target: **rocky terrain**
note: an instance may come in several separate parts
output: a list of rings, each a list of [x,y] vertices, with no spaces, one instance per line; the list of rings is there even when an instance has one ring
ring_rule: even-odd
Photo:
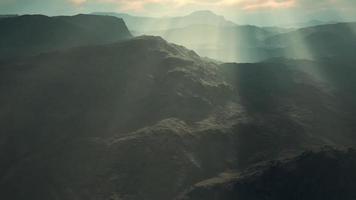
[[[276,200],[283,199],[303,199],[307,200],[330,199],[355,199],[356,193],[353,189],[355,186],[356,176],[355,172],[356,164],[356,152],[352,148],[346,151],[342,151],[326,148],[317,152],[306,152],[297,157],[285,160],[268,162],[251,168],[245,171],[237,173],[231,172],[226,172],[215,178],[209,179],[196,184],[191,191],[187,192],[187,194],[179,199],[210,200],[222,200],[245,199],[245,200],[270,199]]]
[[[170,43],[160,37],[146,36],[131,38],[125,26],[108,26],[100,20],[112,20],[114,24],[125,25],[118,18],[79,15],[74,17],[58,17],[28,16],[0,19],[0,24],[7,23],[7,27],[14,27],[18,20],[33,20],[31,27],[49,20],[48,29],[61,30],[74,37],[84,36],[80,42],[61,48],[69,38],[46,33],[46,37],[28,38],[21,41],[13,53],[6,48],[7,40],[0,42],[1,49],[15,57],[0,60],[0,198],[16,200],[46,200],[50,199],[73,200],[167,200],[181,198],[226,200],[237,197],[249,199],[321,199],[326,195],[332,199],[344,188],[343,198],[352,200],[354,151],[342,152],[331,150],[319,153],[302,153],[306,151],[317,150],[326,145],[336,148],[355,147],[356,87],[354,76],[356,72],[353,56],[326,56],[313,60],[271,59],[258,63],[223,63],[202,57],[185,47]],[[310,176],[317,172],[316,163],[323,163],[319,175],[306,179],[315,192],[304,198],[308,193],[300,192],[304,182],[298,178],[300,173]],[[320,194],[321,189],[330,188],[330,182],[341,182],[330,193]],[[39,44],[46,44],[58,36],[58,45],[44,48]],[[291,180],[290,185],[297,188],[295,193],[288,192],[287,180]],[[70,28],[78,27],[89,32],[77,34]],[[5,31],[7,38],[15,38],[21,36]],[[96,32],[90,24],[104,27]],[[323,176],[329,173],[334,175],[329,179]],[[26,48],[21,47],[22,42],[28,44]],[[212,178],[225,173],[222,178]],[[32,48],[42,47],[37,51]],[[90,34],[89,41],[85,36]],[[350,171],[350,177],[345,176]],[[95,33],[97,37],[90,37]]]

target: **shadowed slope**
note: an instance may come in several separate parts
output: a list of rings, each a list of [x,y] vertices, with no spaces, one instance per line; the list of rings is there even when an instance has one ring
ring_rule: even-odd
[[[0,62],[0,133],[0,198],[19,200],[77,199],[82,200],[122,199],[127,200],[171,200],[195,183],[214,176],[229,169],[243,170],[259,162],[294,155],[305,150],[318,148],[326,144],[337,146],[354,146],[356,141],[353,135],[356,128],[353,124],[355,118],[345,105],[351,105],[354,77],[355,72],[353,66],[340,65],[344,68],[336,73],[333,67],[339,65],[339,60],[329,61],[330,65],[308,61],[288,60],[283,59],[254,64],[227,64],[221,65],[202,59],[195,53],[181,46],[171,44],[158,37],[144,36],[112,44],[88,46],[41,54],[31,58]],[[323,71],[329,76],[317,76],[313,71]],[[324,81],[334,80],[333,89]],[[339,100],[337,94],[343,94]]]
[[[39,15],[25,15],[23,16],[5,18],[0,20],[0,29],[2,30],[0,33],[0,59],[19,56],[35,55],[39,53],[53,50],[93,44],[103,44],[122,40],[130,38],[131,36],[123,20],[112,17],[101,16],[81,15],[66,17],[50,17]]]
[[[182,47],[168,43],[160,38],[147,36],[109,45],[84,47],[49,53],[13,62],[1,64],[0,92],[1,100],[0,109],[1,133],[0,174],[1,196],[5,198],[18,199],[97,199],[109,198],[111,194],[124,195],[129,199],[132,194],[137,199],[167,199],[179,191],[194,179],[191,172],[198,168],[180,136],[194,131],[205,131],[204,125],[190,128],[189,124],[205,119],[220,106],[224,106],[228,100],[231,90],[217,72],[217,65],[203,60],[193,52]],[[148,182],[156,178],[156,184]],[[166,172],[172,176],[163,176]]]
[[[328,199],[333,200],[341,199],[350,200],[356,198],[356,193],[354,189],[356,185],[356,175],[355,171],[356,165],[356,155],[355,150],[341,151],[327,149],[319,152],[307,152],[295,158],[287,160],[271,162],[252,168],[241,173],[227,173],[215,178],[198,183],[193,190],[188,193],[186,197],[181,199],[202,200],[233,200],[237,199],[252,200],[282,200],[287,199],[320,200]]]

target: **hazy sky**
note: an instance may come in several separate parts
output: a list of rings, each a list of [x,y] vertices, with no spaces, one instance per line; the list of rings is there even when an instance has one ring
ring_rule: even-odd
[[[118,12],[123,12],[136,15],[159,16],[171,16],[184,15],[197,10],[211,10],[228,18],[239,23],[258,23],[262,24],[276,21],[280,22],[303,21],[315,19],[328,20],[338,20],[343,19],[352,20],[356,19],[356,0],[0,0],[0,14],[7,14],[16,13],[20,14],[31,13],[39,13],[49,15],[66,15],[80,13],[87,13],[99,11]]]

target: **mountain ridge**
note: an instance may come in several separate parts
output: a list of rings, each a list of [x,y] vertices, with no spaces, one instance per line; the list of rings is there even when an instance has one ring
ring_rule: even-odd
[[[83,15],[70,16],[50,17],[42,15],[26,15],[15,17],[5,18],[0,21],[0,26],[3,31],[0,34],[0,59],[21,56],[34,55],[43,52],[59,49],[63,49],[77,46],[95,44],[102,44],[125,39],[132,37],[123,20],[113,17]],[[94,27],[101,27],[98,29]]]
[[[133,16],[128,14],[122,13],[107,13],[103,12],[91,13],[97,15],[106,15],[119,17],[124,19],[128,26],[130,30],[138,33],[139,34],[147,34],[147,32],[154,31],[163,30],[169,28],[182,28],[187,26],[196,24],[197,25],[201,24],[212,25],[221,26],[219,27],[228,26],[235,26],[236,24],[226,19],[222,16],[216,14],[210,11],[196,11],[184,16],[170,17],[157,17],[159,18],[151,17]]]

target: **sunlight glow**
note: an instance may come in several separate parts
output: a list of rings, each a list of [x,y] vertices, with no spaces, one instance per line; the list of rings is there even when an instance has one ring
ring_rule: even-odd
[[[289,8],[295,6],[296,2],[295,0],[278,1],[274,0],[269,0],[267,1],[259,1],[255,3],[251,2],[247,3],[246,4],[244,7],[245,10],[251,10],[266,9],[264,8],[270,9],[287,8]]]
[[[194,5],[195,6],[201,6],[204,8],[209,9],[213,8],[217,6],[222,7],[230,7],[232,6],[240,9],[247,10],[269,9],[288,8],[293,6],[296,4],[296,0],[251,0],[205,0],[70,0],[74,5],[79,6],[89,2],[106,3],[116,4],[120,5],[122,10],[133,11],[143,11],[146,6],[152,5],[156,5],[167,6],[171,8],[177,8],[181,7]]]

